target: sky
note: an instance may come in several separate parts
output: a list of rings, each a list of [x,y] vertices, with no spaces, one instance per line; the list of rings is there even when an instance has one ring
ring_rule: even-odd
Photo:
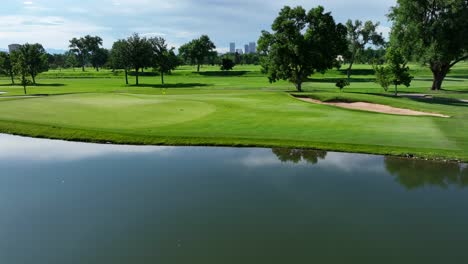
[[[270,0],[103,0],[8,0],[2,2],[0,9],[0,49],[6,49],[9,43],[41,43],[47,50],[67,50],[70,38],[88,35],[97,35],[103,38],[105,48],[110,48],[115,40],[125,38],[135,32],[145,36],[163,36],[171,46],[177,47],[203,34],[207,34],[215,44],[219,52],[227,52],[230,42],[235,42],[238,48],[243,48],[244,44],[258,40],[261,30],[269,30],[280,9],[285,5],[294,6],[300,5],[307,9],[321,5],[334,16],[336,21],[343,23],[350,19],[381,21],[380,31],[387,36],[391,26],[386,16],[391,6],[395,6],[396,0]]]

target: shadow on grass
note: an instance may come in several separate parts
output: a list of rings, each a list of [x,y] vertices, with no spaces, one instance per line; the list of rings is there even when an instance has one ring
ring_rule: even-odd
[[[57,83],[45,84],[47,83],[37,83],[39,84],[31,85],[26,86],[29,87],[33,87],[31,88],[38,87],[61,87],[66,86],[65,84]],[[17,84],[13,84],[9,83],[11,84],[0,84],[0,87],[4,87],[13,86],[22,87],[22,85],[15,83]]]
[[[155,77],[160,76],[160,74],[156,72],[152,72],[151,71],[147,72],[139,72],[138,76],[139,75],[141,77]],[[129,76],[136,76],[136,73],[133,71],[128,73]]]
[[[331,83],[335,84],[338,80],[348,79],[344,76],[343,78],[310,78],[305,81],[305,82],[316,83]],[[350,78],[350,83],[373,83],[375,82],[375,78]]]
[[[375,71],[372,69],[352,69],[351,72],[351,76],[356,75],[375,75]],[[342,74],[347,75],[347,69],[341,69],[338,71]]]
[[[159,84],[139,84],[138,86],[136,85],[129,85],[130,87],[149,88],[184,88],[203,87],[209,86],[211,85],[200,83],[176,83],[174,84],[163,84],[165,85]]]
[[[468,107],[468,103],[466,102],[460,101],[456,99],[449,98],[435,97],[424,97],[406,96],[402,93],[398,96],[393,95],[389,94],[375,93],[367,93],[365,94],[372,95],[381,96],[391,98],[406,98],[414,101],[431,104],[435,104],[451,106],[459,106]]]
[[[248,71],[225,71],[227,72],[219,71],[206,71],[204,72],[193,72],[194,74],[198,74],[203,76],[218,77],[223,77],[230,76],[228,77],[237,76],[243,76],[248,73],[250,72]]]

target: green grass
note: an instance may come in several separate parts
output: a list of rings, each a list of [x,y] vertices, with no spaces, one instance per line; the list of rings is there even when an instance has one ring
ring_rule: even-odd
[[[238,66],[235,71],[226,74],[218,71],[218,67],[204,66],[202,73],[194,73],[194,68],[185,65],[166,78],[168,89],[162,89],[158,77],[148,71],[140,79],[141,87],[125,86],[122,73],[103,70],[98,73],[89,68],[84,74],[79,70],[50,71],[39,76],[39,86],[27,88],[29,94],[49,95],[35,98],[12,98],[7,96],[22,95],[22,87],[9,85],[6,77],[0,79],[0,91],[8,92],[0,97],[0,132],[40,137],[85,141],[140,144],[304,147],[340,151],[398,155],[410,154],[421,157],[455,159],[468,161],[468,104],[457,102],[455,98],[468,99],[468,63],[456,67],[445,83],[445,90],[434,93],[430,91],[430,72],[415,65],[413,74],[417,77],[411,88],[402,88],[400,92],[434,94],[434,99],[420,101],[414,99],[393,97],[391,93],[386,93],[374,83],[369,66],[358,64],[351,86],[340,93],[334,85],[334,80],[344,77],[344,72],[333,70],[324,75],[316,74],[305,85],[306,92],[301,95],[325,100],[367,101],[411,109],[446,114],[452,118],[398,116],[342,109],[330,106],[312,104],[300,101],[291,96],[292,86],[286,82],[270,84],[257,66]]]

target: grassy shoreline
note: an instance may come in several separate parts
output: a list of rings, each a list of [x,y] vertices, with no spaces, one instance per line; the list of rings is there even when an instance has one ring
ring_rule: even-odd
[[[402,93],[432,94],[433,98],[425,99],[394,97],[391,92],[385,92],[373,82],[367,65],[356,66],[357,71],[364,71],[364,75],[356,75],[351,86],[340,92],[329,79],[345,78],[344,72],[332,71],[324,75],[313,76],[304,86],[305,92],[299,95],[325,101],[361,101],[420,111],[438,113],[450,116],[450,118],[401,116],[342,109],[331,106],[310,104],[296,99],[289,83],[279,82],[271,85],[255,66],[239,66],[240,70],[224,74],[211,67],[205,67],[202,73],[194,73],[190,67],[182,67],[166,78],[169,84],[164,88],[159,84],[154,84],[158,78],[154,76],[143,76],[139,87],[123,85],[123,78],[107,78],[112,72],[88,73],[89,78],[79,78],[80,72],[62,72],[58,78],[51,78],[56,72],[50,72],[40,76],[38,87],[29,87],[28,95],[49,95],[32,98],[6,98],[10,96],[21,95],[22,87],[9,85],[7,79],[0,80],[0,90],[8,93],[0,95],[0,133],[83,142],[148,145],[311,148],[331,151],[416,157],[426,159],[449,160],[468,162],[468,104],[453,99],[468,99],[468,78],[459,75],[467,66],[463,64],[453,72],[459,77],[446,80],[446,90],[434,93],[426,88],[430,86],[430,80],[416,80],[412,87],[400,89]]]

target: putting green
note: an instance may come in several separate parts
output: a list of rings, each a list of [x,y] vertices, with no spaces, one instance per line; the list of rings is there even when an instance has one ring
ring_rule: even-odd
[[[123,131],[127,130],[157,128],[163,126],[172,125],[198,119],[215,111],[215,106],[203,102],[187,100],[175,100],[162,96],[121,94],[81,94],[77,95],[68,95],[32,98],[17,100],[2,101],[2,109],[0,116],[1,120],[11,120],[38,123],[57,126],[83,128],[97,130],[116,130]]]

